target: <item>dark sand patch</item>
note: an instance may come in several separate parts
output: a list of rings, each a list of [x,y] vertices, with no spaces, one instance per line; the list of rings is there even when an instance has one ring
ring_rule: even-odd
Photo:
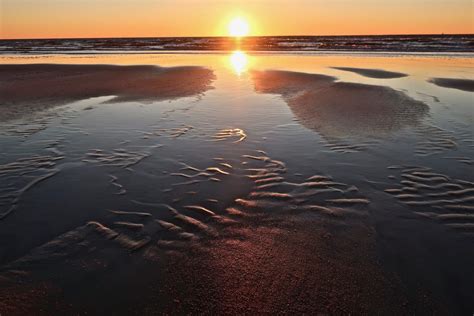
[[[312,314],[316,312],[335,314],[355,313],[360,314],[374,313],[382,311],[389,314],[406,314],[416,309],[404,296],[399,284],[386,276],[373,256],[373,233],[364,226],[328,232],[328,225],[317,221],[294,221],[287,217],[277,228],[264,221],[254,225],[235,225],[225,231],[225,236],[200,242],[189,237],[187,241],[183,236],[181,243],[161,239],[157,242],[140,242],[126,238],[124,233],[111,235],[103,231],[103,240],[97,233],[79,228],[68,233],[77,235],[75,239],[61,237],[35,251],[34,255],[12,264],[26,269],[29,276],[20,276],[13,279],[34,284],[41,283],[45,277],[53,285],[39,293],[31,293],[27,286],[18,286],[15,293],[4,284],[5,291],[0,291],[0,301],[9,302],[6,311],[16,312],[47,311],[43,314],[53,314],[63,310],[64,306],[69,306],[72,314],[98,314],[102,313],[123,314],[223,314],[236,315],[292,313],[299,314]],[[423,304],[423,311],[432,311],[428,298]],[[44,249],[59,245],[61,249]]]
[[[380,79],[389,79],[407,77],[408,75],[403,73],[387,71],[378,69],[357,68],[347,67],[331,67],[334,69],[345,71],[353,72],[366,77]]]
[[[31,65],[0,65],[0,121],[18,118],[35,111],[42,110],[55,106],[93,97],[108,96],[117,96],[111,101],[116,102],[135,101],[144,103],[197,95],[203,93],[211,88],[211,83],[215,77],[211,70],[199,67],[178,67],[166,68],[146,65],[140,66],[93,65],[29,64]]]
[[[428,81],[438,86],[448,88],[456,89],[464,91],[473,92],[474,92],[474,80],[466,79],[444,78],[433,78]]]
[[[256,91],[260,93],[267,93],[280,94],[285,100],[294,114],[305,127],[316,131],[326,137],[378,136],[397,131],[405,127],[418,125],[422,119],[429,111],[429,107],[425,104],[409,97],[403,93],[388,87],[344,82],[335,82],[335,78],[323,75],[280,71],[254,71],[253,76]]]
[[[0,279],[0,313],[7,315],[41,315],[64,314],[71,314],[71,308],[60,303],[61,294],[59,289],[53,287],[46,283],[34,284],[27,282],[20,284],[10,281]]]
[[[244,240],[237,238],[225,238],[214,241],[197,253],[190,254],[186,259],[175,262],[166,271],[164,284],[171,284],[164,289],[159,287],[151,289],[155,296],[160,293],[161,297],[176,302],[164,304],[152,303],[152,294],[144,300],[148,310],[159,308],[170,314],[208,313],[229,315],[296,314],[366,314],[375,313],[402,314],[409,313],[408,301],[396,290],[397,286],[384,277],[381,270],[367,254],[366,241],[371,238],[363,228],[357,232],[355,228],[336,235],[327,232],[327,228],[319,222],[291,222],[288,218],[286,227],[246,227],[233,229],[233,234],[245,236]]]

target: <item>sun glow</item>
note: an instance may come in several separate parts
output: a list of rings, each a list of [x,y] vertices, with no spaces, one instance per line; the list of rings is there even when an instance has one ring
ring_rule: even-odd
[[[230,56],[230,63],[235,73],[240,76],[241,74],[247,70],[248,60],[246,53],[241,51],[234,51]]]
[[[233,18],[229,24],[229,34],[234,37],[243,37],[248,35],[250,30],[248,22],[245,19],[239,17]]]

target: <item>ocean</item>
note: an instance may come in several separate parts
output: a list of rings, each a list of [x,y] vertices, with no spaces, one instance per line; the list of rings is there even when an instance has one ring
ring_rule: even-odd
[[[338,51],[371,52],[426,52],[430,53],[443,52],[463,53],[474,52],[474,35],[394,35],[372,36],[277,36],[247,37],[239,40],[229,37],[177,37],[155,38],[118,38],[74,39],[38,39],[0,40],[0,54],[14,54],[87,53],[110,53],[131,52],[148,53],[170,51],[226,51],[238,49],[248,51],[287,51],[310,52]]]

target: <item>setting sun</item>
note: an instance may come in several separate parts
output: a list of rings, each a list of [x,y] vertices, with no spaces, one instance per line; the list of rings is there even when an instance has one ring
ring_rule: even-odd
[[[229,25],[229,34],[234,37],[243,37],[248,35],[249,31],[249,26],[248,22],[244,19],[239,17],[232,19]]]

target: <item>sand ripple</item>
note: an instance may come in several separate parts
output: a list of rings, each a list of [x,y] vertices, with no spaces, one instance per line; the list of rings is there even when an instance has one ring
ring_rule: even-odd
[[[152,131],[153,132],[148,132],[144,133],[143,138],[147,139],[151,136],[166,136],[170,138],[178,138],[189,133],[192,129],[193,131],[194,127],[189,125],[181,124],[183,125],[179,127],[169,128],[157,128]]]
[[[424,124],[416,128],[416,132],[424,138],[418,142],[416,152],[415,150],[415,155],[420,156],[428,156],[448,151],[457,149],[458,146],[457,141],[452,132],[448,131],[437,126],[432,124]]]
[[[239,128],[231,128],[229,129],[225,129],[221,130],[214,135],[214,140],[219,141],[230,139],[236,139],[232,142],[237,143],[238,143],[246,139],[247,137],[246,133],[243,130]]]
[[[150,260],[155,260],[169,252],[179,252],[190,247],[200,247],[204,241],[234,234],[227,228],[261,223],[281,217],[292,217],[309,216],[317,220],[331,221],[344,225],[348,224],[350,219],[366,217],[369,200],[358,192],[356,187],[336,181],[329,176],[318,174],[310,176],[302,181],[288,180],[286,163],[269,157],[264,151],[257,151],[241,156],[240,161],[215,158],[215,164],[203,168],[199,168],[183,163],[181,169],[170,176],[187,180],[174,182],[166,192],[172,195],[174,190],[188,190],[170,203],[134,201],[138,210],[109,210],[109,215],[106,222],[94,220],[41,247],[19,261],[25,264],[40,260],[56,251],[66,255],[78,247],[66,247],[57,248],[59,244],[71,242],[70,237],[81,238],[84,244],[97,244],[99,240],[115,248],[139,253]],[[88,155],[91,162],[122,167],[130,166],[144,158],[145,156],[119,150],[112,153],[93,151]],[[248,189],[236,192],[231,200],[223,202],[219,194],[213,194],[213,190],[205,189],[204,185],[231,185],[236,181],[247,184]],[[110,183],[118,188],[117,194],[123,194],[127,191],[119,184],[117,177],[111,175]],[[35,160],[49,169],[54,167],[54,161],[44,158]],[[191,193],[193,203],[189,203],[184,197]],[[7,170],[18,167],[7,165],[2,168]],[[193,184],[194,191],[185,188]],[[31,160],[23,163],[31,166]]]
[[[0,177],[3,181],[0,181],[0,220],[4,219],[7,216],[14,211],[20,201],[22,195],[27,191],[41,182],[53,176],[60,171],[56,167],[56,161],[63,159],[63,156],[57,156],[46,155],[42,156],[35,156],[19,159],[14,162],[2,165],[0,165]]]
[[[432,169],[423,167],[411,167],[395,166],[390,168],[400,170],[400,182],[398,187],[387,189],[386,192],[392,195],[402,203],[408,206],[414,210],[415,214],[438,221],[447,227],[465,233],[474,234],[474,182],[457,179],[453,179],[448,176],[434,172]]]
[[[105,152],[99,149],[95,149],[88,152],[83,160],[85,162],[91,163],[95,163],[104,166],[114,166],[124,168],[129,168],[137,164],[152,154],[149,152],[140,152],[130,151],[122,148],[113,150],[112,152]],[[120,188],[122,186],[118,186],[116,182],[117,179],[112,178],[111,183],[115,185]],[[152,147],[155,148],[160,147],[160,145]]]

